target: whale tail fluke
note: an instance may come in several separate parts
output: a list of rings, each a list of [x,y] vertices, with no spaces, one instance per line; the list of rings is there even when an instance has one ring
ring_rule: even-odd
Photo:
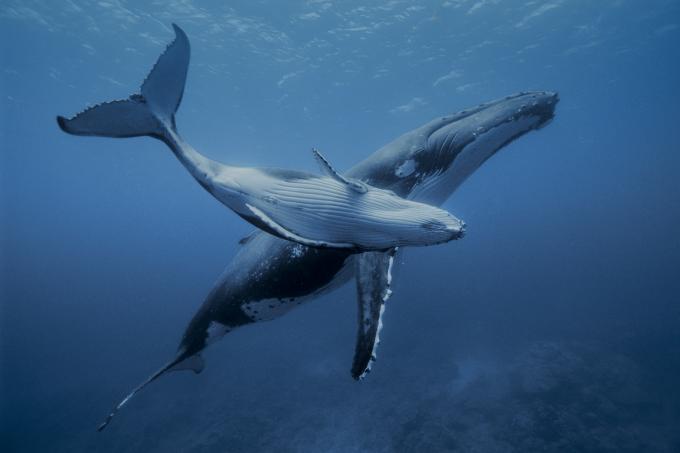
[[[61,129],[69,134],[78,135],[112,137],[118,138],[144,136],[163,138],[166,127],[175,128],[175,113],[181,101],[184,90],[190,56],[190,46],[187,36],[181,28],[174,24],[175,38],[158,59],[151,71],[141,86],[141,93],[132,95],[127,99],[102,103],[89,108],[69,119],[58,115],[57,121]]]
[[[195,354],[191,355],[180,353],[177,357],[162,367],[146,379],[146,380],[136,387],[117,404],[107,416],[105,420],[97,427],[97,431],[101,431],[106,428],[118,411],[126,404],[141,390],[149,384],[168,372],[184,370],[191,370],[198,374],[204,369],[204,361],[200,354]]]

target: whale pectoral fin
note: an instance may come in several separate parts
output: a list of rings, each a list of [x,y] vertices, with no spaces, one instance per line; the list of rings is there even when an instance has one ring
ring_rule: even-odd
[[[314,156],[319,164],[320,167],[324,173],[342,183],[347,185],[353,190],[359,193],[366,193],[368,189],[367,185],[361,181],[345,177],[335,170],[326,158],[314,147],[312,150]]]
[[[393,262],[397,249],[393,248],[385,252],[365,252],[356,259],[356,276],[358,307],[358,325],[357,338],[351,373],[354,379],[363,379],[370,371],[372,363],[376,360],[376,351],[379,341],[379,334],[382,327],[382,315],[384,311],[384,305],[391,295],[391,275]]]
[[[261,210],[247,203],[245,205],[260,222],[270,230],[282,238],[308,246],[319,248],[339,248],[346,249],[355,247],[355,244],[345,243],[338,243],[312,239],[301,236],[287,229],[275,221]],[[262,225],[254,225],[260,227]]]

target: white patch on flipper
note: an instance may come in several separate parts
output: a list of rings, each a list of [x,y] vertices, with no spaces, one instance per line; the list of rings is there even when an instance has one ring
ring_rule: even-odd
[[[416,169],[416,163],[413,159],[409,159],[404,162],[395,169],[395,175],[401,178],[406,177],[412,174]]]
[[[390,287],[392,279],[392,271],[394,260],[397,251],[396,247],[389,259],[386,280],[387,285],[383,293],[382,302],[378,319],[378,326],[377,326],[375,339],[371,353],[371,357],[367,365],[366,369],[359,377],[360,380],[364,378],[369,373],[370,373],[373,362],[377,359],[377,350],[380,340],[380,334],[383,327],[382,319],[385,309],[385,302],[392,296],[392,291]]]
[[[380,309],[379,317],[378,322],[378,326],[376,331],[376,335],[372,350],[370,359],[363,373],[359,377],[359,381],[367,376],[366,375],[370,373],[373,362],[377,359],[377,348],[380,341],[379,336],[383,326],[382,319],[384,313],[385,307],[383,304]]]
[[[400,248],[396,247],[392,255],[389,260],[388,265],[386,280],[387,284],[386,293],[386,298],[384,295],[383,302],[384,302],[388,299],[392,292],[391,292],[392,272],[393,267],[394,259],[399,249]]]

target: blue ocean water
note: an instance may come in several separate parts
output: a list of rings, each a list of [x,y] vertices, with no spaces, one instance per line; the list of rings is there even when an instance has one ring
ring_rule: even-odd
[[[500,452],[515,451],[680,452],[680,237],[680,88],[680,3],[673,0],[563,0],[529,1],[474,0],[357,2],[353,1],[81,1],[46,2],[4,0],[0,6],[0,232],[0,447],[1,451],[392,452],[421,451]],[[135,93],[158,55],[172,38],[171,22],[179,23],[192,41],[192,58],[177,125],[187,140],[211,158],[231,164],[317,170],[308,149],[321,147],[339,169],[346,169],[397,136],[437,117],[522,90],[557,90],[561,96],[554,122],[513,142],[479,169],[443,206],[469,223],[466,238],[445,245],[405,251],[395,276],[395,292],[386,309],[378,361],[368,379],[357,384],[349,375],[356,330],[355,289],[349,284],[268,323],[258,323],[233,332],[207,350],[204,373],[170,373],[138,395],[102,434],[95,427],[118,400],[173,355],[183,330],[251,227],[217,202],[194,181],[161,143],[147,138],[121,139],[71,137],[58,130],[55,115],[73,115],[85,106]]]

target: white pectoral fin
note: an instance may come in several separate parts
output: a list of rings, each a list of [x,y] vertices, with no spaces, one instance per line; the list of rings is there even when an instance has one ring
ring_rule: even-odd
[[[394,259],[397,249],[393,248],[385,252],[365,252],[356,258],[356,275],[358,310],[358,323],[357,338],[351,373],[354,378],[358,380],[364,378],[370,371],[372,363],[376,360],[376,351],[382,326],[382,315],[384,311],[384,305],[391,295],[391,272]]]
[[[355,244],[345,243],[339,243],[313,239],[303,237],[287,229],[275,221],[261,210],[256,207],[246,203],[246,207],[268,228],[282,238],[308,246],[319,248],[343,248],[341,249],[355,248]]]
[[[342,183],[345,184],[353,190],[359,193],[366,193],[368,189],[366,184],[360,181],[350,178],[345,177],[335,170],[326,158],[314,147],[312,150],[314,156],[319,164],[320,167],[324,173]]]

